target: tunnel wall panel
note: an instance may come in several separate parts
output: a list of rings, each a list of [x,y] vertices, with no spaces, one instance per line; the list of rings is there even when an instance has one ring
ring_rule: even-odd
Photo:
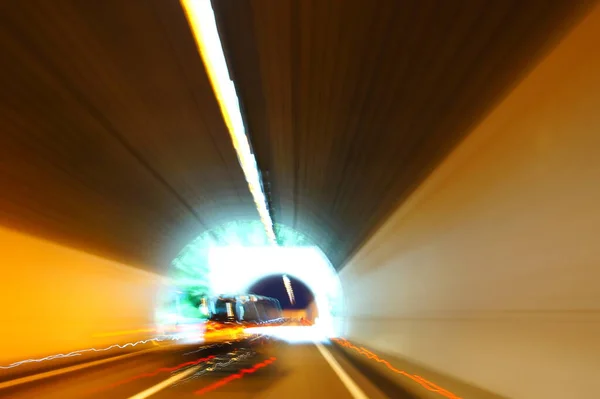
[[[388,353],[393,354],[504,396],[515,398],[596,398],[600,389],[600,273],[600,106],[600,7],[596,7],[501,103],[364,245],[340,273],[349,310],[345,321],[349,338]]]
[[[100,348],[109,345],[147,337],[149,333],[109,336],[105,334],[144,329],[153,327],[156,292],[166,282],[160,276],[69,248],[61,246],[0,227],[0,248],[2,252],[2,278],[0,282],[0,302],[2,306],[0,340],[0,361],[2,365],[31,357],[44,356],[92,347]]]

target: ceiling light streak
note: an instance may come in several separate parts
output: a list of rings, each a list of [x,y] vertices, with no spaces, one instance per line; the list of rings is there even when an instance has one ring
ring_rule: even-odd
[[[276,240],[272,221],[268,210],[267,203],[260,179],[257,164],[246,134],[235,86],[230,77],[219,35],[213,10],[209,0],[180,0],[186,15],[205,66],[236,152],[259,214],[267,235],[272,244],[276,244]]]
[[[289,300],[290,298],[290,302],[293,306],[295,303],[295,298],[293,290],[290,279],[289,278],[287,275],[283,275],[283,282],[285,287],[288,294]]]

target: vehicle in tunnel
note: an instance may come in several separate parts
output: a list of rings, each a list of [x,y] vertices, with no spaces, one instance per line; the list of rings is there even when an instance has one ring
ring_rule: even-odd
[[[277,299],[265,296],[251,295],[236,295],[234,296],[219,296],[210,300],[209,309],[209,321],[206,325],[217,327],[224,324],[256,324],[275,323],[281,321],[283,317],[282,309],[280,303]]]
[[[222,295],[208,300],[209,316],[205,328],[204,339],[211,342],[224,341],[242,341],[248,338],[246,331],[250,328],[261,326],[270,326],[281,325],[284,321],[282,309],[278,300],[274,298],[248,294],[250,295]],[[251,340],[245,342],[253,342],[250,346],[255,349],[264,347],[269,341],[256,336]]]

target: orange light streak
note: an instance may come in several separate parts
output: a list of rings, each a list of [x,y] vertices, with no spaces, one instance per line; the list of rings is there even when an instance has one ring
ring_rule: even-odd
[[[101,337],[111,337],[116,336],[136,334],[145,333],[153,333],[160,334],[181,332],[187,330],[193,330],[198,329],[202,327],[203,323],[195,323],[193,324],[175,325],[171,325],[163,326],[159,328],[147,328],[128,330],[117,331],[98,333],[94,334],[92,337],[96,338]]]
[[[355,346],[345,339],[333,338],[335,339],[331,339],[346,348],[352,349],[372,360],[385,365],[388,369],[397,374],[399,374],[409,378],[423,387],[428,390],[439,394],[450,399],[462,399],[462,398],[452,393],[420,376],[411,374],[405,371],[395,368],[387,361],[378,357],[377,355],[362,347]]]
[[[244,375],[251,374],[273,363],[276,359],[275,357],[271,357],[263,362],[256,364],[250,368],[247,369],[243,369],[239,372],[231,375],[220,380],[215,383],[208,386],[200,389],[194,392],[197,395],[202,395],[208,393],[217,389],[237,379],[241,379]]]
[[[127,330],[110,332],[98,333],[93,335],[94,338],[103,337],[110,337],[114,336],[127,335],[143,333],[149,332],[152,333],[158,333],[159,331],[170,332],[177,332],[177,326],[170,326],[162,329],[154,328],[148,328],[131,330]]]
[[[204,337],[206,340],[224,338],[235,339],[241,336],[244,332],[244,328],[240,327],[222,327],[218,326],[213,326],[207,327],[207,329],[204,333]]]

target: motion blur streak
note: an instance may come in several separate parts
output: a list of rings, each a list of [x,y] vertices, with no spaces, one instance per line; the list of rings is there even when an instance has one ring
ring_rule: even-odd
[[[204,332],[204,338],[208,340],[225,339],[234,339],[240,335],[244,333],[244,328],[236,326],[234,327],[225,327],[221,329],[212,331],[208,331]]]
[[[223,342],[225,343],[211,344],[213,345],[204,346],[199,349],[189,352],[184,353],[184,355],[188,355],[196,353],[207,350],[208,349],[216,347],[222,347],[230,343],[226,342]]]
[[[239,372],[235,374],[230,375],[215,383],[194,392],[197,395],[202,395],[208,393],[225,385],[228,383],[237,379],[241,379],[244,375],[251,374],[273,363],[276,359],[274,356],[262,362],[257,364],[252,367],[248,369],[243,369]]]
[[[211,361],[212,364],[205,369],[197,372],[185,379],[178,382],[174,384],[174,386],[181,385],[187,383],[204,375],[208,373],[214,372],[217,370],[225,368],[235,363],[245,360],[254,355],[251,353],[245,353],[247,354],[236,355],[227,361],[219,362],[215,363]],[[218,358],[215,360],[219,360]]]
[[[134,376],[124,380],[114,383],[106,387],[105,389],[110,389],[144,378],[148,378],[153,377],[161,373],[166,372],[173,372],[181,369],[185,367],[197,365],[204,362],[211,360],[215,358],[215,356],[210,356],[193,361],[189,361],[178,365],[177,366],[160,368],[152,372],[142,374]]]
[[[426,389],[439,394],[450,399],[462,399],[462,398],[454,394],[419,376],[410,374],[404,371],[396,369],[387,361],[380,358],[375,354],[362,347],[358,347],[343,339],[334,338],[332,340],[340,344],[341,346],[352,349],[365,356],[370,359],[375,360],[376,362],[384,364],[387,368],[395,373],[405,376],[416,382]]]
[[[272,337],[291,343],[307,343],[324,342],[328,339],[326,333],[317,326],[270,326],[268,327],[252,327],[244,330],[245,333],[251,335],[260,335]]]
[[[276,244],[276,239],[257,167],[257,163],[247,138],[236,90],[233,82],[231,81],[219,35],[214,14],[210,0],[180,0],[185,12],[202,58],[225,122],[231,137],[241,167],[245,176],[266,233],[271,243]]]
[[[292,287],[291,282],[288,276],[286,275],[283,276],[283,281],[287,292],[291,303],[292,305],[295,304],[295,299]]]
[[[12,365],[24,359],[39,359],[55,354],[66,354],[86,348],[104,348],[113,345],[147,339],[156,338],[156,334],[125,337],[121,339],[110,337],[93,337],[96,333],[130,330],[153,326],[155,309],[154,300],[157,290],[168,283],[167,279],[163,276],[82,251],[5,228],[0,226],[0,246],[3,270],[0,299],[4,305],[2,315],[2,330],[0,342],[0,366]]]
[[[165,332],[173,332],[178,330],[174,325],[170,327],[163,327],[162,329],[154,328],[150,328],[130,330],[121,331],[109,332],[94,334],[93,337],[111,337],[116,336],[136,334],[149,332],[153,332],[158,333],[160,329]]]
[[[66,358],[70,357],[79,356],[84,353],[95,352],[102,352],[107,351],[113,349],[124,349],[128,347],[134,347],[141,344],[145,344],[151,342],[155,343],[156,342],[169,341],[179,339],[176,337],[168,337],[164,338],[154,338],[130,343],[122,344],[124,345],[117,344],[104,348],[91,348],[75,351],[65,354],[61,354],[51,355],[43,358],[33,359],[29,359],[16,362],[6,366],[0,366],[0,369],[9,369],[17,367],[25,364],[32,363],[38,363],[62,358]]]

